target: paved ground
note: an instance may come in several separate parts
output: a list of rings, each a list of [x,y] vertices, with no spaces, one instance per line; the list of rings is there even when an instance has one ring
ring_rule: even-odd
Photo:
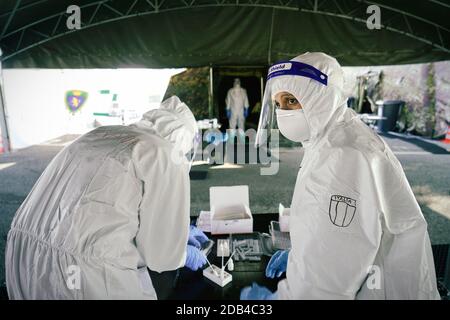
[[[418,201],[428,222],[431,240],[433,244],[450,243],[450,146],[414,137],[390,134],[383,136],[396,154],[403,166]],[[291,198],[298,168],[303,154],[300,148],[281,148],[280,153],[280,165],[278,174],[271,176],[260,176],[260,165],[217,165],[213,166],[201,165],[194,166],[192,171],[191,214],[196,215],[202,210],[209,210],[209,186],[246,184],[250,186],[250,200],[252,212],[257,213],[277,212],[279,202],[289,205]],[[5,155],[0,155],[0,288],[4,281],[4,248],[7,234],[13,215],[24,199],[42,172],[51,160],[63,146],[73,140],[74,136],[65,136],[44,144],[31,147]]]

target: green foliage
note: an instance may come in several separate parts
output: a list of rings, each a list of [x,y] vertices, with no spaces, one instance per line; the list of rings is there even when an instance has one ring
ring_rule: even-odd
[[[435,72],[433,64],[429,64],[427,67],[426,81],[425,82],[426,87],[423,100],[417,99],[406,99],[407,102],[400,114],[399,122],[398,122],[400,131],[408,131],[417,135],[433,137],[436,120],[436,93]],[[398,98],[403,99],[403,96]]]
[[[401,132],[410,131],[414,128],[415,118],[414,106],[406,102],[405,101],[405,105],[401,108],[398,121],[397,123],[399,131]]]
[[[427,116],[426,114],[427,122],[427,131],[431,131],[431,137],[434,133],[434,129],[436,121],[436,90],[435,75],[434,64],[431,63],[429,66],[427,78],[427,88],[428,102],[428,106],[425,106],[427,111]]]
[[[375,85],[373,91],[372,97],[371,97],[374,102],[383,98],[383,91],[384,81],[385,75],[383,71],[381,70],[378,76],[378,80]]]
[[[209,117],[208,106],[209,69],[208,66],[204,68],[194,68],[188,69],[184,72],[172,77],[169,83],[164,99],[174,95],[178,96],[192,111],[197,120],[207,118]]]
[[[434,133],[434,129],[436,120],[436,98],[435,75],[434,66],[431,62],[428,66],[426,82],[426,89],[424,102],[422,108],[417,108],[413,112],[413,120],[415,124],[415,132],[421,135],[432,137]]]

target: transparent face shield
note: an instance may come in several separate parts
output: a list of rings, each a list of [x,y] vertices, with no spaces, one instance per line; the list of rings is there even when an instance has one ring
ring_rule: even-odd
[[[189,163],[189,170],[190,170],[192,166],[198,151],[199,151],[199,147],[201,150],[202,136],[201,132],[199,129],[194,136],[193,141],[193,149],[190,150],[192,151],[188,153],[187,156]]]
[[[319,82],[321,84],[326,86],[328,82],[328,76],[312,66],[304,63],[293,61],[286,61],[284,62],[279,62],[271,66],[269,69],[266,86],[263,99],[255,144],[256,147],[260,146],[268,142],[270,138],[271,130],[274,129],[275,119],[275,101],[273,101],[273,97],[277,92],[273,92],[273,82],[277,77],[289,75],[292,76],[300,76],[309,78]]]

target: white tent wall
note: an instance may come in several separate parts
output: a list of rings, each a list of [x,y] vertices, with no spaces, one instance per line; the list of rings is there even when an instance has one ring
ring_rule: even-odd
[[[133,110],[140,116],[149,109],[157,107],[164,95],[171,76],[181,70],[179,69],[54,69],[3,69],[5,103],[7,107],[7,119],[11,145],[11,149],[18,149],[50,140],[65,134],[81,134],[89,131],[94,128],[95,113],[108,113],[111,109],[113,94],[117,94],[117,100],[120,109]],[[87,92],[88,96],[83,106],[73,114],[66,105],[66,92],[71,90],[79,90]],[[101,93],[102,90],[110,90],[107,94]]]

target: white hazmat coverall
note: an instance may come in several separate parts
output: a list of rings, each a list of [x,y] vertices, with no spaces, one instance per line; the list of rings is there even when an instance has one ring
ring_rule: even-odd
[[[159,272],[174,270],[185,264],[189,227],[190,188],[187,164],[172,160],[174,152],[185,153],[190,150],[196,129],[195,119],[188,107],[175,96],[162,103],[160,108],[147,112],[139,122],[130,126],[110,126],[100,127],[82,136],[58,153],[43,173],[14,217],[8,236],[6,252],[6,276],[9,299],[157,299],[147,268]]]
[[[231,112],[231,116],[229,120],[230,129],[236,129],[237,125],[238,129],[244,131],[245,129],[245,124],[244,109],[249,107],[249,103],[247,93],[245,89],[240,86],[240,82],[236,81],[233,88],[229,89],[227,94],[226,101],[226,109]]]
[[[286,91],[294,95],[303,107],[305,117],[310,129],[310,139],[303,143],[305,153],[297,179],[291,205],[290,231],[292,247],[288,257],[286,279],[279,282],[277,294],[279,299],[439,299],[432,253],[426,222],[399,162],[385,142],[357,117],[354,111],[347,108],[346,99],[342,91],[343,83],[343,71],[335,59],[322,53],[307,53],[292,60],[310,65],[328,75],[328,84],[324,85],[307,77],[288,75],[273,78],[269,84],[272,98],[278,92]]]

